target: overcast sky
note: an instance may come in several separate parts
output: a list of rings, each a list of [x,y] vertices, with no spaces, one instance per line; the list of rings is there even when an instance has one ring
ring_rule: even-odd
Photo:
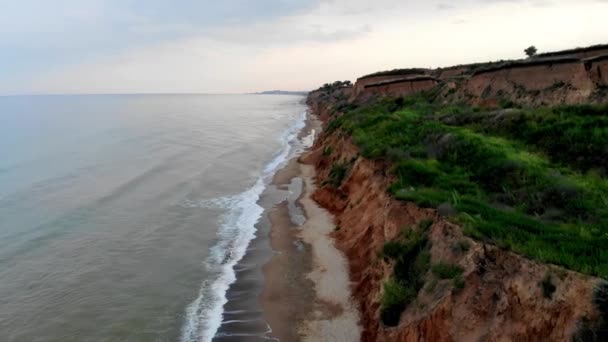
[[[275,89],[309,90],[329,81],[351,79],[374,71],[404,67],[434,67],[473,62],[523,57],[523,48],[535,44],[540,52],[608,42],[608,0],[445,0],[441,1],[385,0],[179,0],[0,0],[0,94],[63,93],[229,93]]]

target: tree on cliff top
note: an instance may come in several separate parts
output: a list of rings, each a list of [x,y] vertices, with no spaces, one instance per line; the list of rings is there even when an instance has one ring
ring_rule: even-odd
[[[537,48],[535,46],[531,46],[524,50],[524,51],[529,58],[530,58],[536,55],[537,51]]]
[[[350,87],[352,86],[352,82],[347,80],[348,81],[336,81],[332,83],[325,83],[321,88],[320,86],[319,90],[328,92],[332,92],[334,90],[339,89],[345,87]]]

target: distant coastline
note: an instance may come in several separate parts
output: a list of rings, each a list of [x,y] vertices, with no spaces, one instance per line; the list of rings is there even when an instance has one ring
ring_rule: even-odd
[[[308,95],[309,91],[290,91],[276,90],[272,90],[270,91],[265,91],[253,93],[253,94],[262,95]]]

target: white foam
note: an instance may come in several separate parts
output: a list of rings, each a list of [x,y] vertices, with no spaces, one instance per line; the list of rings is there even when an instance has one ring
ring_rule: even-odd
[[[312,147],[316,138],[317,134],[317,131],[314,129],[312,129],[310,133],[306,136],[302,138],[301,142],[302,146],[302,148],[306,149]]]
[[[198,200],[185,199],[176,204],[186,208],[196,208],[219,209],[232,209],[237,202],[238,204],[239,198],[242,194],[238,194],[233,196],[223,196],[223,197]]]
[[[183,206],[194,207],[214,207],[227,208],[228,212],[222,216],[222,222],[218,232],[218,242],[211,250],[209,258],[205,262],[205,267],[210,274],[218,274],[217,278],[203,282],[200,288],[198,296],[186,309],[186,320],[182,329],[182,342],[210,342],[216,334],[222,322],[223,314],[223,307],[227,302],[226,294],[230,286],[236,279],[234,267],[245,255],[248,245],[255,236],[256,230],[255,226],[263,212],[263,208],[257,203],[266,186],[266,180],[299,150],[293,145],[299,132],[305,125],[306,112],[302,112],[296,119],[293,125],[281,135],[282,149],[264,169],[262,174],[251,188],[237,195],[205,200],[198,202],[184,202]]]
[[[296,119],[296,122],[287,130],[283,133],[279,140],[284,143],[282,150],[277,154],[269,164],[267,164],[264,170],[264,176],[272,175],[277,170],[288,160],[295,151],[290,144],[290,142],[295,142],[296,138],[298,134],[305,126],[306,111],[302,111]]]

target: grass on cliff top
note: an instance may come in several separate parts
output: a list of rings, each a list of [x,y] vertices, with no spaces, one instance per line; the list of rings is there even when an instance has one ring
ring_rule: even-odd
[[[349,111],[329,123],[328,132],[341,129],[351,134],[364,157],[388,160],[392,165],[391,171],[398,179],[389,190],[399,199],[415,202],[424,207],[436,207],[442,204],[450,204],[459,213],[454,219],[463,226],[468,235],[544,262],[552,263],[585,273],[608,278],[608,182],[596,173],[580,173],[582,169],[604,167],[591,161],[582,168],[576,155],[588,156],[594,148],[607,149],[608,141],[601,125],[603,108],[587,106],[537,109],[537,113],[549,113],[551,118],[531,117],[522,133],[515,133],[518,123],[508,127],[485,125],[474,120],[458,122],[458,116],[474,115],[474,110],[460,106],[442,106],[433,102],[433,94],[427,93],[405,99],[383,100]],[[558,149],[574,154],[567,157],[559,157]],[[573,130],[567,139],[557,132]],[[449,125],[444,121],[446,115],[454,116]],[[588,122],[593,122],[597,127],[590,127]]]
[[[563,106],[551,108],[521,109],[483,113],[465,113],[453,111],[448,112],[442,117],[442,121],[452,122],[456,125],[466,125],[479,133],[498,135],[521,142],[534,149],[547,155],[552,162],[563,164],[585,173],[590,172],[605,176],[608,171],[608,150],[607,146],[608,138],[608,105],[582,105],[578,106]]]

